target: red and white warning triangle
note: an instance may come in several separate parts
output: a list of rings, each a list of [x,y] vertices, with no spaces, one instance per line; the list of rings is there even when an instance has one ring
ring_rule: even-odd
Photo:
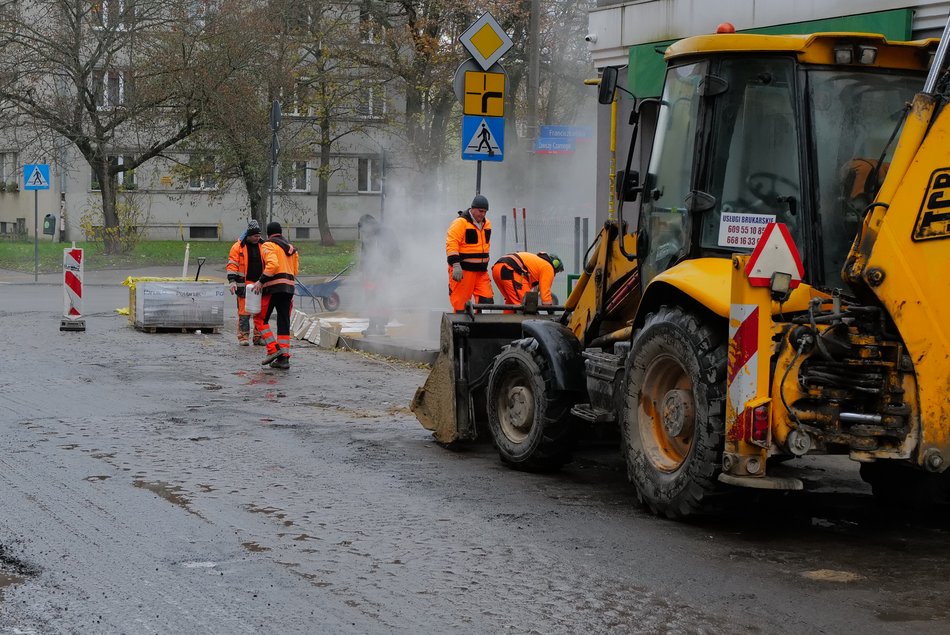
[[[787,227],[784,223],[769,223],[766,227],[746,265],[745,272],[752,286],[769,286],[773,273],[785,273],[792,276],[790,288],[796,288],[801,282],[804,272],[800,255]]]

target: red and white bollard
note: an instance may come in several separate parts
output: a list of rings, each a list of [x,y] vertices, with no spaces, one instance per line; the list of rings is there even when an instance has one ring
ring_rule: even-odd
[[[66,248],[64,252],[63,268],[64,272],[64,316],[61,322],[60,331],[85,331],[85,322],[82,318],[83,280],[83,250],[76,248]]]

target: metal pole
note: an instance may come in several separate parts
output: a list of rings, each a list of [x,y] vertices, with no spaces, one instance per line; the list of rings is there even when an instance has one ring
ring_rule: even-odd
[[[38,282],[38,267],[39,263],[38,248],[38,190],[34,190],[34,282]]]
[[[481,159],[476,161],[477,166],[476,175],[476,195],[479,195],[481,192],[482,170],[482,163]]]
[[[506,244],[507,216],[502,214],[501,219],[501,254],[507,254]]]
[[[277,165],[275,162],[271,167],[270,176],[270,188],[268,220],[268,224],[273,221],[274,195],[276,175]]]
[[[582,220],[582,230],[583,240],[582,244],[586,247],[589,246],[588,231],[588,226],[589,220],[586,216]],[[586,262],[582,264],[586,267]]]
[[[526,208],[522,207],[523,231],[524,249],[527,253],[528,249],[527,235],[526,216]]]
[[[580,249],[580,227],[581,217],[574,217],[574,273],[577,274],[580,270],[580,260],[581,256]]]

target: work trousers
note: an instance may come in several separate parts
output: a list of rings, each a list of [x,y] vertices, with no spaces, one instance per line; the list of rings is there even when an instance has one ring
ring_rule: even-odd
[[[276,352],[279,348],[282,355],[290,356],[290,330],[291,314],[293,307],[293,294],[277,292],[263,295],[261,299],[261,311],[254,318],[255,329],[265,344],[267,353],[270,354]],[[270,318],[275,309],[277,314],[277,336],[275,337],[269,325]]]
[[[449,281],[449,297],[454,311],[463,311],[466,303],[475,296],[475,303],[493,300],[493,293],[489,275],[487,271],[478,272],[468,271],[463,271],[463,277],[461,281],[455,281],[452,277],[452,267],[448,267]]]

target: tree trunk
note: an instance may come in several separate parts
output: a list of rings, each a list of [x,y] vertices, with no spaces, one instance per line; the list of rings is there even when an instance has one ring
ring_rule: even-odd
[[[322,246],[335,246],[335,241],[330,230],[328,219],[328,194],[329,180],[331,168],[330,163],[331,150],[330,125],[328,118],[323,118],[321,122],[320,147],[320,163],[318,173],[319,186],[318,199],[318,224]]]
[[[267,205],[267,198],[268,190],[267,185],[251,167],[247,166],[242,166],[241,170],[244,177],[244,182],[248,198],[250,209],[250,218],[256,220],[262,229],[266,227]]]
[[[115,174],[111,173],[108,156],[99,156],[89,163],[96,174],[100,187],[100,195],[102,204],[103,224],[103,230],[102,239],[106,254],[116,254],[121,252],[122,248],[121,234],[122,230],[116,204],[116,194],[117,184]]]

